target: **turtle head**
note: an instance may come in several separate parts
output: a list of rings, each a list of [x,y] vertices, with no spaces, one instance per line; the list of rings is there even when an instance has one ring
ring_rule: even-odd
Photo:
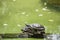
[[[28,27],[32,27],[28,24],[24,24]]]

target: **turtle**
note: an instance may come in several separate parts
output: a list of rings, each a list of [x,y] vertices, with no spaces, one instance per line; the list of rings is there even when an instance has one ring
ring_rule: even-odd
[[[24,24],[26,25],[22,30],[23,33],[28,35],[28,37],[40,38],[43,38],[45,35],[45,29],[43,25],[39,24]]]

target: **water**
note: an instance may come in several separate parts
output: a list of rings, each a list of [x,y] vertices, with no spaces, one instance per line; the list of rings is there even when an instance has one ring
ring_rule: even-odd
[[[47,36],[47,40],[60,40],[60,35],[58,34],[52,34]]]

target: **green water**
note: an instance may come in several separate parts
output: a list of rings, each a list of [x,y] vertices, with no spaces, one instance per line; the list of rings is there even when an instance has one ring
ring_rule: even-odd
[[[56,9],[53,8],[51,9],[45,5],[42,4],[44,3],[40,0],[15,0],[17,1],[13,0],[15,1],[11,0],[0,0],[0,33],[20,33],[21,32],[21,28],[22,28],[26,25],[24,24],[38,23],[44,25],[46,28],[46,33],[60,33],[59,29],[60,31],[59,27],[60,29],[60,13],[57,9],[56,11],[57,7]],[[37,40],[37,39],[31,38],[26,39],[28,38],[24,39],[1,39],[4,40]],[[42,39],[38,39],[39,40],[44,40]]]

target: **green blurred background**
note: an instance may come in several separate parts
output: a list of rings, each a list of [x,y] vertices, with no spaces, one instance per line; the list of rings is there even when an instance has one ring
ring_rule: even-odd
[[[46,29],[46,31],[45,29],[46,33],[60,33],[60,12],[57,10],[53,8],[51,10],[47,5],[46,7],[47,3],[42,1],[43,0],[0,0],[0,34],[9,33],[21,33],[21,28],[22,28],[26,25],[24,24],[38,23],[44,25]],[[29,38],[25,38],[23,39],[1,39],[4,40],[45,40],[43,39],[39,39]]]

